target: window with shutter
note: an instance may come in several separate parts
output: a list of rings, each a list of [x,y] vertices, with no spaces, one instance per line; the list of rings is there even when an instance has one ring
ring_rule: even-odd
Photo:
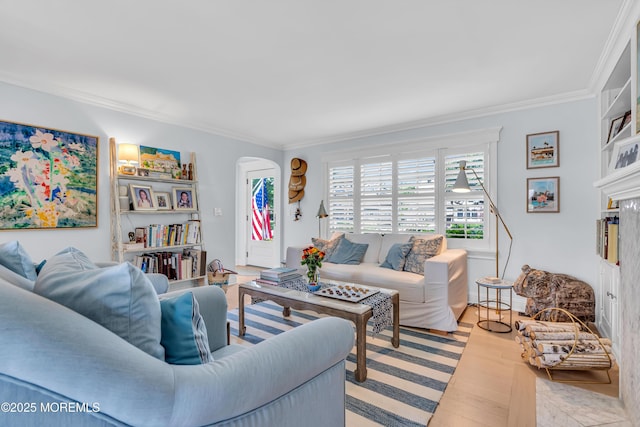
[[[342,166],[336,166],[329,168],[329,195],[328,199],[329,219],[329,226],[332,231],[349,232],[354,232],[354,165],[344,165]]]
[[[445,167],[445,181],[446,185],[445,200],[446,236],[450,238],[463,239],[484,239],[485,217],[484,195],[480,184],[473,174],[468,172],[467,176],[471,193],[455,193],[450,190],[456,180],[459,170],[460,160],[467,160],[466,167],[474,170],[480,179],[484,182],[484,152],[474,152],[452,155],[445,155],[444,159]]]
[[[369,157],[359,157],[357,152],[350,152],[348,161],[341,160],[335,155],[336,161],[327,161],[328,183],[329,231],[364,233],[436,233],[443,234],[450,238],[452,247],[461,247],[482,248],[491,244],[487,235],[491,230],[488,208],[481,185],[471,172],[466,173],[472,191],[468,193],[455,193],[450,190],[458,176],[460,160],[465,160],[468,168],[472,168],[489,191],[490,175],[486,170],[489,152],[495,153],[498,132],[493,129],[457,137],[445,138],[441,141],[431,140],[428,149],[418,143],[409,144],[398,150],[399,145],[380,147],[368,151]]]

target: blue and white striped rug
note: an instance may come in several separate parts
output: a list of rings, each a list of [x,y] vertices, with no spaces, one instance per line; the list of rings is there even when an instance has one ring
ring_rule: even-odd
[[[362,383],[355,381],[353,372],[356,365],[355,347],[346,359],[347,426],[357,427],[374,426],[426,426],[455,370],[474,324],[461,323],[457,332],[445,337],[427,333],[423,330],[400,327],[400,347],[396,349],[390,343],[392,332],[390,327],[374,338],[367,336],[367,380]],[[246,333],[242,340],[238,336],[238,320],[237,309],[228,313],[231,329],[232,341],[238,344],[251,345],[319,317],[315,312],[291,310],[291,318],[282,318],[282,307],[270,302],[245,307]]]

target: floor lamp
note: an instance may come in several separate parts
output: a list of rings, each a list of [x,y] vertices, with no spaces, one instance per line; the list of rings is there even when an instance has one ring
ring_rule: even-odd
[[[471,192],[466,174],[467,169],[471,171],[480,185],[489,202],[490,211],[496,216],[496,236],[495,259],[495,276],[496,280],[503,279],[510,256],[513,237],[509,229],[505,223],[496,206],[487,191],[479,177],[473,168],[466,168],[466,161],[462,160],[460,163],[460,169],[455,183],[451,191],[462,193]],[[498,249],[498,220],[501,222],[510,240],[508,255],[502,275],[499,274]]]
[[[323,200],[321,200],[321,201],[318,212],[316,216],[318,217],[319,229],[318,237],[321,238],[321,219],[328,217],[328,214],[324,206]]]

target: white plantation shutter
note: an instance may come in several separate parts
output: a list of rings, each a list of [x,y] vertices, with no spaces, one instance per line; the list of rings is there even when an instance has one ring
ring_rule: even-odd
[[[354,165],[348,165],[344,166],[329,167],[329,195],[328,200],[329,226],[332,231],[350,232],[354,232]]]
[[[366,163],[360,166],[360,232],[392,232],[393,226],[393,170],[391,161],[382,161],[384,162]]]
[[[446,185],[445,202],[446,234],[447,238],[466,239],[484,239],[485,217],[484,194],[480,184],[472,172],[467,170],[467,178],[472,192],[466,193],[457,193],[450,191],[458,175],[460,160],[467,161],[466,168],[474,170],[483,183],[485,182],[484,160],[485,156],[484,152],[474,152],[461,154],[445,156],[445,181]]]
[[[401,160],[397,161],[397,232],[406,233],[434,232],[436,228],[435,197],[436,162],[434,157],[424,157],[413,159]]]
[[[478,181],[469,170],[467,176],[472,192],[462,194],[449,191],[458,176],[460,160],[467,160],[467,168],[473,168],[486,185],[485,172],[486,158],[489,148],[488,143],[471,147],[448,148],[444,147],[436,150],[425,150],[412,153],[396,153],[374,157],[328,163],[328,198],[330,231],[365,233],[441,233],[452,239],[468,241],[465,245],[475,245],[469,242],[475,241],[484,245],[487,241],[485,234],[487,229],[486,219],[489,215],[484,196]]]

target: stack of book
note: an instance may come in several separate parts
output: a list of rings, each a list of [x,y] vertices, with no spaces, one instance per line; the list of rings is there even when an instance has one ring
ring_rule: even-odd
[[[277,285],[283,282],[300,278],[302,276],[295,268],[279,267],[261,271],[259,279],[255,280],[258,282]]]

